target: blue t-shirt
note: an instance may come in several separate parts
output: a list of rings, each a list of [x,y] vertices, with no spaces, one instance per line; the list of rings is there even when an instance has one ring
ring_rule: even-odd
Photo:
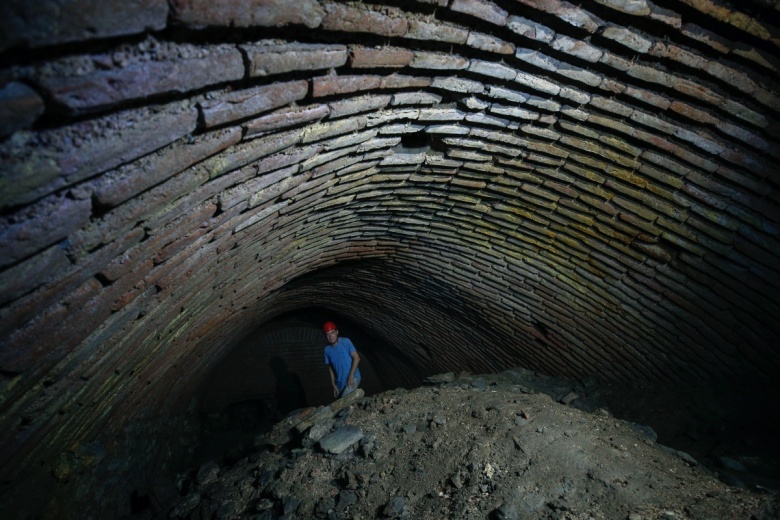
[[[346,386],[352,363],[351,353],[356,350],[349,338],[339,337],[337,341],[336,345],[327,345],[324,350],[325,362],[326,365],[331,365],[336,375],[336,385],[339,390]],[[354,373],[354,379],[361,379],[359,368]]]

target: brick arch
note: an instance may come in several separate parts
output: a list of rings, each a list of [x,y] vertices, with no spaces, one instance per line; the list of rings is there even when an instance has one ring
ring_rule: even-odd
[[[148,0],[110,8],[85,0],[58,3],[7,1],[0,12],[0,185],[0,457],[10,496],[26,497],[39,479],[57,481],[45,498],[24,504],[19,511],[55,510],[79,488],[107,498],[121,491],[113,472],[135,489],[154,468],[165,467],[165,439],[187,431],[196,396],[226,351],[258,325],[306,306],[325,305],[361,323],[399,349],[390,371],[492,370],[517,364],[551,374],[661,383],[747,378],[772,380],[778,376],[778,219],[778,17],[765,2],[594,2],[583,6],[555,0],[430,0],[381,2]],[[100,512],[115,507],[107,500],[83,505]]]

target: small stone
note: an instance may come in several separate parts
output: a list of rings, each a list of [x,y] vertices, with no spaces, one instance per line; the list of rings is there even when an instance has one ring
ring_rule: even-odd
[[[405,500],[401,497],[394,497],[391,501],[387,503],[383,510],[383,516],[390,518],[400,518],[404,514],[405,510]]]
[[[496,520],[516,520],[519,518],[518,513],[516,508],[512,506],[507,504],[503,504],[498,508],[491,513],[490,518]]]

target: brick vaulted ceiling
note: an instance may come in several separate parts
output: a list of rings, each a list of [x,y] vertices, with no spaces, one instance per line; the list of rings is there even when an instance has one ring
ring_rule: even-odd
[[[574,4],[556,0],[439,0],[351,2],[316,0],[137,0],[133,2],[10,0],[0,6],[0,414],[0,462],[11,479],[38,465],[58,477],[88,459],[84,446],[110,455],[109,441],[139,419],[178,415],[233,345],[261,324],[286,312],[315,307],[348,317],[398,349],[421,374],[450,370],[488,371],[518,365],[555,375],[666,383],[780,375],[780,239],[779,13],[771,0],[728,2],[704,0],[599,0]]]

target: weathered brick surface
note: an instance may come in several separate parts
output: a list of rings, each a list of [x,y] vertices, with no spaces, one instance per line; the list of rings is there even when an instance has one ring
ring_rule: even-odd
[[[202,49],[195,56],[183,58],[174,58],[163,61],[146,61],[107,71],[97,70],[87,75],[44,77],[37,81],[49,96],[76,114],[89,109],[102,108],[131,101],[140,98],[174,92],[179,93],[196,90],[211,84],[241,79],[244,75],[244,64],[240,52],[234,46],[217,46]],[[181,51],[180,55],[187,56],[187,51]]]
[[[156,153],[107,173],[92,185],[93,195],[98,203],[104,206],[112,207],[163,181],[186,168],[235,144],[241,139],[241,133],[235,129],[228,129],[198,137],[192,141],[177,142]]]
[[[308,93],[308,83],[302,80],[293,82],[281,83],[244,90],[230,92],[216,98],[200,103],[201,117],[203,123],[207,128],[256,115],[262,112],[289,104],[305,97]]]
[[[293,4],[284,0],[228,0],[221,2],[212,2],[208,0],[176,0],[172,5],[172,16],[175,21],[192,27],[222,26],[249,27],[253,26],[272,27],[292,24],[305,26],[311,28],[319,26],[325,14],[323,7],[316,0],[302,0]]]
[[[407,38],[422,40],[433,40],[461,44],[465,43],[469,35],[469,31],[461,27],[443,22],[434,22],[418,19],[409,20],[408,30],[406,34]]]
[[[25,84],[20,82],[12,82],[0,88],[0,137],[4,137],[18,130],[29,128],[44,112],[43,100],[35,91]]]
[[[478,350],[451,345],[492,345],[491,369],[510,364],[579,377],[594,372],[614,381],[670,381],[753,373],[777,377],[778,357],[763,340],[777,336],[780,197],[777,192],[780,151],[774,61],[767,51],[739,40],[772,42],[769,27],[731,7],[687,1],[684,14],[646,2],[601,1],[596,9],[559,0],[424,0],[414,3],[254,0],[175,0],[169,4],[141,0],[112,10],[79,0],[61,4],[67,26],[43,28],[25,5],[13,0],[1,45],[36,46],[71,40],[69,47],[36,50],[34,63],[13,54],[14,66],[0,66],[0,246],[0,365],[15,383],[4,391],[11,405],[0,424],[0,461],[17,473],[22,460],[44,461],[40,482],[55,454],[50,445],[79,446],[90,438],[116,434],[149,409],[172,415],[188,406],[194,381],[206,381],[224,351],[269,318],[315,301],[409,346],[422,331],[441,360],[473,368]],[[60,405],[77,393],[82,402],[100,403],[100,413],[84,408],[53,423]],[[422,371],[440,370],[417,348],[403,352]],[[41,411],[18,439],[16,409]],[[73,476],[79,489],[93,490],[92,471]],[[556,331],[551,339],[533,327],[539,319]],[[357,308],[338,295],[347,293],[372,305]],[[733,344],[746,338],[757,346],[748,353]],[[90,517],[121,516],[72,507]],[[85,11],[82,20],[68,22],[75,6]],[[18,517],[45,516],[21,508]],[[122,15],[128,25],[113,33]],[[22,489],[27,479],[8,478]]]
[[[64,197],[55,195],[46,198],[25,214],[17,214],[14,219],[2,218],[0,222],[0,248],[4,251],[0,264],[0,268],[17,262],[63,239],[71,233],[86,224],[91,214],[92,205],[90,200],[74,200]]]
[[[388,47],[382,47],[372,48],[361,46],[351,46],[349,50],[351,56],[350,61],[350,65],[355,68],[392,67],[403,67],[409,65],[414,57],[414,53],[408,49]]]
[[[140,34],[147,30],[161,30],[166,26],[168,11],[168,3],[164,0],[143,0],[112,5],[96,0],[79,0],[62,3],[51,1],[45,1],[30,3],[23,0],[10,0],[4,4],[3,15],[0,19],[0,52],[13,47],[39,47],[69,42],[115,37],[125,35]]]
[[[367,32],[387,36],[402,36],[406,34],[408,24],[406,19],[399,10],[388,9],[388,14],[370,10],[361,4],[347,5],[327,1],[324,5],[326,13],[322,21],[323,29],[348,32]]]
[[[323,76],[312,79],[312,95],[315,97],[321,97],[336,94],[342,94],[379,88],[380,82],[380,77],[373,75],[359,76],[361,75],[355,75],[351,76]]]
[[[144,109],[125,112],[51,131],[44,135],[52,145],[47,148],[40,148],[31,143],[18,144],[11,140],[0,144],[0,156],[5,156],[0,184],[0,208],[29,202],[94,175],[135,159],[172,142],[195,129],[197,112],[192,108],[175,103],[152,111]],[[84,135],[95,137],[85,141]]]

